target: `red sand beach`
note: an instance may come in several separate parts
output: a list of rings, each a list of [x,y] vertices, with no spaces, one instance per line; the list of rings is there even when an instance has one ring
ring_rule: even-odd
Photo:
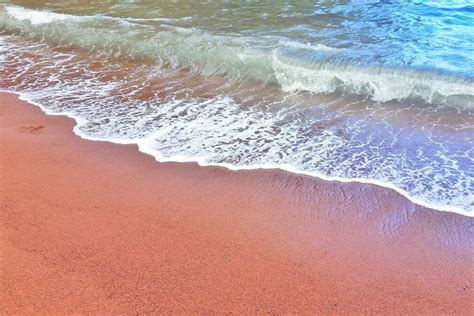
[[[151,157],[137,151],[136,146],[82,140],[72,132],[74,121],[66,117],[47,116],[38,108],[18,100],[16,95],[1,93],[0,98],[0,313],[204,313],[215,312],[256,313],[273,312],[353,314],[369,313],[412,314],[472,314],[474,307],[474,218],[427,209],[413,204],[393,191],[371,185],[328,182],[275,170],[236,171],[179,163],[158,163]]]

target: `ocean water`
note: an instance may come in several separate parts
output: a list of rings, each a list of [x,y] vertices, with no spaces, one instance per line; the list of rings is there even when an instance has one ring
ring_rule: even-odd
[[[17,92],[51,114],[66,114],[78,120],[75,132],[85,138],[138,144],[141,151],[151,154],[161,161],[196,161],[203,165],[219,165],[234,169],[278,168],[331,180],[368,182],[395,189],[415,202],[432,208],[474,216],[474,3],[470,1],[283,1],[88,1],[78,0],[56,1],[0,1],[0,89]]]

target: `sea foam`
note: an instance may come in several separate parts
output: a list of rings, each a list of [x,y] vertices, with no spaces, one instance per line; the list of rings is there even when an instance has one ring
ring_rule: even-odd
[[[165,24],[155,21],[128,21],[99,14],[92,16],[78,16],[28,9],[9,11],[10,5],[0,8],[0,63],[3,70],[0,88],[21,93],[22,97],[38,104],[49,114],[64,114],[74,118],[78,123],[74,130],[80,136],[89,139],[138,144],[141,151],[151,154],[159,161],[195,161],[202,165],[219,165],[232,169],[277,168],[330,180],[372,183],[394,189],[418,204],[472,216],[474,207],[473,182],[474,140],[472,104],[473,86],[469,78],[413,68],[376,67],[355,62],[347,56],[347,50],[323,44],[287,41],[281,36],[252,36]],[[32,21],[33,11],[47,16]]]

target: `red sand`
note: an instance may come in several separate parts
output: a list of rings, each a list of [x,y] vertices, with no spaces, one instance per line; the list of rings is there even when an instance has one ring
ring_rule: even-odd
[[[155,313],[226,312],[249,313],[277,312],[338,313],[432,313],[469,314],[473,312],[474,218],[431,210],[414,205],[393,191],[370,185],[328,182],[275,170],[235,172],[213,167],[203,168],[194,164],[158,163],[151,157],[138,152],[136,147],[83,140],[72,133],[73,121],[67,118],[46,116],[38,108],[17,100],[15,95],[2,93],[0,97],[0,203],[0,265],[0,313],[70,313],[74,312]]]

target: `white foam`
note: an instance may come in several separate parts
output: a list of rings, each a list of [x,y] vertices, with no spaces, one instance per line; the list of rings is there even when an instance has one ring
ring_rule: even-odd
[[[28,9],[26,8],[14,5],[8,5],[4,7],[7,14],[11,17],[21,21],[27,21],[33,25],[37,25],[46,24],[54,22],[59,22],[68,21],[72,22],[85,21],[99,18],[113,20],[125,24],[136,22],[166,22],[171,23],[181,21],[188,21],[192,20],[192,17],[172,18],[156,17],[158,18],[143,18],[121,17],[114,17],[102,14],[92,15],[85,15],[79,16],[61,13],[57,13],[48,11]]]
[[[303,43],[295,41],[285,40],[280,40],[280,44],[284,45],[284,46],[296,48],[301,49],[317,51],[317,52],[321,51],[332,52],[340,52],[344,51],[344,49],[332,47],[321,44],[312,45],[311,43]]]
[[[0,46],[0,55],[9,55],[4,66],[10,69],[5,76],[5,87],[24,92],[21,97],[46,105],[45,112],[70,116],[76,119],[75,133],[87,139],[139,145],[141,151],[151,154],[159,161],[194,161],[202,165],[216,165],[234,169],[276,168],[325,179],[345,182],[354,181],[376,184],[396,190],[419,204],[442,210],[449,210],[466,215],[474,204],[474,196],[469,194],[471,172],[465,167],[465,162],[474,159],[467,148],[472,141],[459,139],[449,144],[449,133],[445,133],[439,144],[436,139],[429,139],[432,133],[419,130],[413,135],[419,139],[399,146],[393,144],[400,140],[398,123],[405,120],[396,116],[382,128],[378,127],[393,110],[381,104],[368,104],[374,107],[355,120],[350,108],[325,113],[323,104],[307,103],[307,94],[292,101],[293,96],[283,93],[276,88],[253,86],[224,88],[233,82],[222,78],[204,78],[192,73],[175,73],[169,69],[142,67],[138,64],[125,70],[122,65],[108,60],[102,60],[108,69],[126,76],[120,80],[100,80],[109,70],[89,69],[89,60],[59,58],[48,49],[46,44],[20,44],[7,41]],[[139,98],[143,88],[146,92],[163,90],[165,97]],[[414,148],[438,150],[436,154],[403,152]],[[23,52],[35,52],[35,59],[24,58]],[[415,109],[421,118],[428,113],[422,109]],[[155,78],[170,78],[157,86]],[[466,119],[463,126],[468,133],[470,120]],[[275,104],[279,111],[263,110],[262,106],[270,110]],[[466,134],[454,133],[451,137],[461,137]],[[371,115],[378,116],[376,120],[371,120]],[[344,107],[349,105],[344,98]],[[419,128],[416,122],[412,127]]]
[[[17,94],[20,99],[38,107],[47,115],[60,116],[65,116],[74,119],[76,123],[72,131],[81,138],[92,141],[105,141],[118,144],[136,144],[140,152],[153,156],[157,162],[193,162],[203,167],[212,166],[223,167],[233,171],[246,170],[271,169],[278,169],[292,173],[299,174],[321,179],[327,181],[335,181],[345,183],[358,183],[369,184],[393,190],[400,194],[415,204],[440,211],[460,214],[469,217],[474,217],[474,212],[465,211],[461,208],[435,204],[419,198],[414,197],[404,190],[391,183],[377,180],[361,178],[349,178],[328,176],[319,172],[312,172],[301,170],[289,164],[271,164],[267,163],[248,165],[235,165],[227,163],[220,163],[210,162],[204,157],[180,155],[167,156],[153,148],[154,134],[144,138],[133,139],[121,138],[107,138],[90,136],[81,131],[81,126],[85,125],[88,121],[68,111],[62,112],[55,112],[46,108],[41,104],[30,99],[26,93],[20,93],[13,91],[0,89],[0,92],[4,92]]]
[[[133,22],[176,22],[191,21],[192,19],[192,17],[172,18],[159,17],[153,18],[141,18],[123,17],[125,18],[120,18],[122,19]]]
[[[65,14],[45,11],[35,10],[25,8],[17,6],[10,5],[5,7],[7,14],[16,19],[22,21],[28,21],[34,25],[39,25],[53,22],[62,21],[74,21],[81,20],[83,17]]]
[[[142,19],[124,18],[108,16],[103,14],[89,15],[80,15],[82,16],[51,12],[49,11],[28,9],[19,6],[9,5],[5,7],[6,13],[11,17],[20,21],[26,21],[34,25],[39,25],[57,22],[81,22],[90,21],[96,19],[112,20],[125,25],[131,25],[136,21],[141,21]],[[170,21],[173,19],[163,19],[163,21]],[[143,19],[144,22],[146,20],[155,20],[153,19]],[[156,21],[160,21],[159,17]]]

